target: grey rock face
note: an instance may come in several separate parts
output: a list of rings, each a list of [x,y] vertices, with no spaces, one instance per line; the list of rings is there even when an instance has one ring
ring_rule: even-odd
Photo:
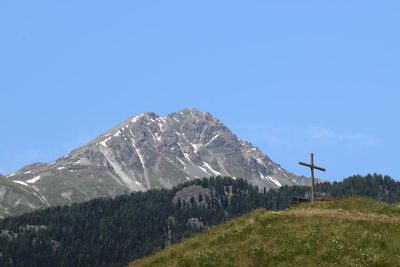
[[[10,181],[21,190],[25,190],[35,197],[34,203],[43,206],[66,204],[88,200],[95,197],[104,196],[112,197],[133,191],[142,191],[154,188],[169,188],[180,183],[193,179],[212,176],[221,176],[242,177],[260,188],[275,188],[285,185],[304,185],[309,184],[309,179],[297,176],[288,172],[272,161],[258,149],[240,140],[226,127],[217,119],[208,113],[204,113],[194,109],[185,109],[178,112],[162,117],[154,113],[144,113],[131,118],[80,148],[57,160],[48,164],[38,163],[30,165],[4,178]]]
[[[178,201],[189,203],[192,196],[197,204],[198,205],[205,205],[205,199],[208,195],[209,198],[211,194],[211,190],[207,188],[203,188],[202,186],[198,185],[193,185],[185,187],[176,193],[173,199],[173,203],[178,203]],[[199,195],[200,193],[203,197],[203,201],[201,203],[199,200]]]
[[[189,218],[187,222],[187,225],[191,228],[197,230],[197,231],[202,230],[205,228],[204,223],[198,218]]]

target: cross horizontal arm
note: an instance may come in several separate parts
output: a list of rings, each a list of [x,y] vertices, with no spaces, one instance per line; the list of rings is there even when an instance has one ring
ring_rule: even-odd
[[[326,169],[324,168],[313,165],[307,163],[301,162],[299,162],[299,164],[305,166],[315,169],[322,171],[326,171]]]
[[[315,166],[313,166],[313,168],[321,171],[326,171],[326,169],[321,167]]]
[[[303,162],[299,162],[299,164],[304,166],[311,167],[313,167],[311,165]]]

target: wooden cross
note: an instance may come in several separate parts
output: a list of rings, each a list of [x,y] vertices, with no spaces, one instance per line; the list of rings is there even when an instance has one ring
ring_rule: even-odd
[[[312,152],[311,155],[311,164],[308,164],[303,162],[299,162],[299,164],[308,167],[310,167],[311,171],[312,183],[311,197],[311,201],[314,202],[315,197],[314,184],[314,169],[316,169],[322,171],[326,171],[326,169],[325,168],[319,167],[314,165],[314,156]]]

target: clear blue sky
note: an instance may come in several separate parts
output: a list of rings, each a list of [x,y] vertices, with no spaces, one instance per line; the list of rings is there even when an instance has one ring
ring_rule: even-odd
[[[382,173],[400,179],[399,146],[400,118],[400,24],[400,1],[251,1],[150,1],[20,1],[2,0],[0,4],[0,128],[0,173],[7,174],[35,161],[49,162],[69,152],[133,115],[149,111],[164,115],[188,107],[210,112],[217,117],[242,139],[250,142],[285,168],[299,175],[309,175],[309,170],[298,165],[298,161],[308,161],[310,151],[316,154],[316,163],[328,169],[318,177],[330,180],[340,180],[353,174]]]

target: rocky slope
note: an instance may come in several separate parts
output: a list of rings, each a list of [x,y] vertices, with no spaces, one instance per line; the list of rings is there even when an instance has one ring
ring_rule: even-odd
[[[131,118],[78,149],[51,163],[34,163],[4,177],[0,177],[0,201],[3,214],[12,213],[16,203],[23,207],[36,208],[83,201],[100,196],[114,196],[134,191],[142,191],[154,188],[168,188],[188,180],[211,176],[221,176],[242,177],[260,188],[275,188],[285,185],[302,185],[309,184],[309,179],[297,176],[288,172],[272,161],[258,149],[250,144],[240,140],[216,118],[209,114],[193,109],[185,109],[167,116],[159,116],[154,113],[144,113]]]

